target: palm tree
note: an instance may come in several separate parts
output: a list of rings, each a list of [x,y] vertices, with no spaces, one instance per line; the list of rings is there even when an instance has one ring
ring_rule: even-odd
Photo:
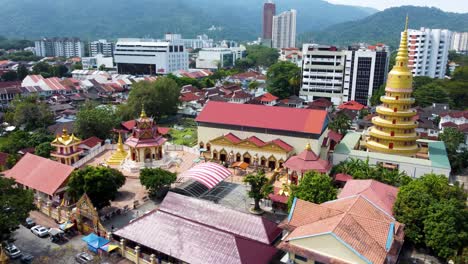
[[[267,196],[273,192],[273,186],[269,183],[269,179],[265,175],[263,171],[258,171],[254,174],[249,174],[245,177],[243,181],[250,184],[251,188],[248,193],[249,197],[254,199],[254,205],[253,212],[262,212],[260,205],[260,200],[269,197]]]

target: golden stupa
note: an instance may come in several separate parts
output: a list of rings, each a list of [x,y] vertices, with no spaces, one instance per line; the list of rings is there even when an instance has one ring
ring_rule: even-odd
[[[122,142],[122,138],[120,132],[119,135],[117,146],[117,149],[112,155],[106,162],[108,165],[113,165],[117,166],[122,164],[122,163],[126,158],[128,153],[125,151],[124,146]]]
[[[414,156],[420,150],[416,142],[418,135],[415,131],[419,123],[411,118],[417,114],[416,110],[410,108],[415,101],[412,97],[412,75],[411,71],[408,67],[408,25],[408,18],[407,16],[405,29],[402,35],[395,64],[389,74],[385,90],[385,95],[380,98],[382,105],[378,106],[376,110],[378,115],[371,120],[374,126],[369,129],[369,137],[366,142],[366,146],[368,151],[399,155]]]

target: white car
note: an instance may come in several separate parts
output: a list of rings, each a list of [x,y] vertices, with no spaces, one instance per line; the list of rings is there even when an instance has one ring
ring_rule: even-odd
[[[18,257],[21,256],[21,252],[14,244],[10,244],[5,247],[5,251],[8,256],[13,259]]]
[[[39,237],[44,237],[48,235],[49,234],[48,231],[50,230],[40,225],[37,225],[31,228],[31,232],[38,236]]]

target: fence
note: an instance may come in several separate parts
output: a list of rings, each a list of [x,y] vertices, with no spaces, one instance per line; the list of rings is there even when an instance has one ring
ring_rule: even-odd
[[[106,150],[110,150],[115,148],[114,147],[112,144],[105,144],[96,149],[92,151],[87,155],[72,165],[73,167],[78,168],[82,166],[100,154]]]
[[[196,147],[189,147],[182,145],[178,145],[167,143],[166,142],[165,149],[167,151],[182,151],[195,154],[198,155],[200,154],[199,149]]]

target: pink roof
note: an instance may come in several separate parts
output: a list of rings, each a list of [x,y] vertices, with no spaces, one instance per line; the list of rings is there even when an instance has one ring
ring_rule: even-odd
[[[128,138],[125,142],[125,144],[129,146],[134,148],[139,147],[137,148],[148,147],[161,146],[168,140],[160,136],[154,139],[140,139],[133,137]]]
[[[288,152],[292,151],[294,148],[292,146],[280,139],[276,139],[271,142],[275,144],[284,150]]]
[[[27,76],[31,78],[33,82],[37,83],[41,80],[45,80],[44,79],[41,75],[29,75]]]
[[[354,110],[359,111],[367,107],[355,101],[348,101],[350,102],[346,102],[338,106],[338,109],[343,109]]]
[[[340,173],[335,175],[335,180],[337,181],[346,182],[353,179],[354,178],[350,175],[342,173]]]
[[[255,136],[252,136],[250,137],[246,140],[254,144],[259,147],[266,145],[264,144],[266,143]]]
[[[178,176],[180,178],[190,178],[195,180],[201,183],[210,189],[214,188],[218,184],[228,177],[231,176],[231,172],[223,166],[216,163],[208,162],[206,163],[202,163],[197,165],[186,171]]]
[[[230,103],[209,101],[196,119],[197,122],[219,124],[277,130],[299,132],[311,134],[321,134],[324,128],[327,117],[327,112],[322,110],[301,109],[297,108],[277,107],[249,104],[236,104]]]
[[[393,215],[393,206],[396,200],[398,188],[373,180],[349,180],[346,184],[338,196],[338,198],[343,198],[351,196],[360,194],[364,196],[369,200],[374,203],[390,215]]]
[[[92,148],[96,146],[97,145],[99,145],[104,141],[102,140],[97,137],[93,136],[93,137],[88,138],[82,141],[81,144],[83,144],[89,147],[90,148]]]
[[[44,158],[28,153],[26,153],[18,162],[14,167],[5,174],[6,177],[13,178],[19,183],[30,188],[53,196],[57,190],[62,187],[74,169],[74,167]]]
[[[234,143],[238,143],[242,140],[240,138],[231,133],[227,133],[229,134],[225,135],[225,138],[229,140],[230,142]]]
[[[331,165],[329,161],[323,160],[318,157],[312,150],[308,150],[306,149],[298,155],[289,158],[283,165],[285,167],[297,172],[302,173],[309,171],[316,171],[322,173],[327,173],[331,169]]]
[[[51,77],[53,78],[44,79],[45,84],[52,90],[69,90],[61,84],[61,80],[60,79],[56,77]]]

